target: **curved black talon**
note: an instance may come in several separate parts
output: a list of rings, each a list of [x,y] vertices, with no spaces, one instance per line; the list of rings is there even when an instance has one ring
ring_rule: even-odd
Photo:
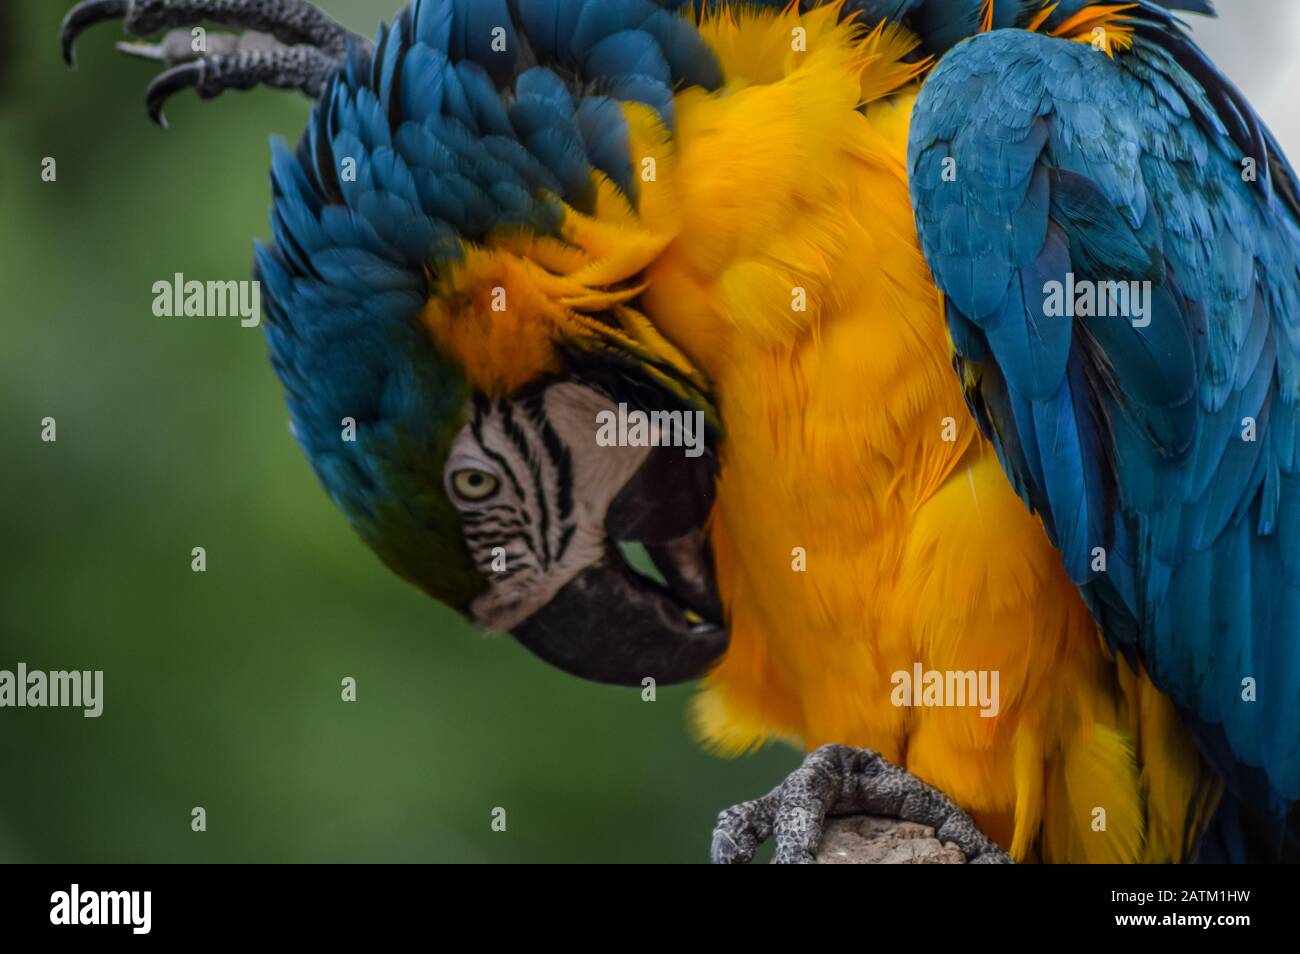
[[[63,21],[60,34],[62,54],[66,64],[75,68],[75,54],[74,45],[80,34],[90,26],[108,19],[122,19],[127,15],[129,8],[129,0],[83,0],[69,11]]]
[[[164,129],[169,127],[163,111],[166,101],[173,95],[187,88],[199,88],[204,78],[206,65],[203,59],[170,67],[156,76],[148,85],[146,92],[146,109],[151,120]]]

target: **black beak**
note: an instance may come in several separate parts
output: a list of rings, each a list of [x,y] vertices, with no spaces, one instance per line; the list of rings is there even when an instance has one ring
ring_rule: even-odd
[[[686,611],[666,590],[627,567],[616,553],[610,553],[567,583],[547,605],[512,631],[519,642],[549,664],[586,680],[619,685],[640,686],[648,676],[659,686],[692,680],[704,674],[728,647],[728,632],[716,623],[705,621]]]
[[[729,639],[715,585],[711,553],[704,528],[712,507],[717,464],[711,451],[697,458],[686,458],[679,448],[656,448],[610,506],[604,525],[610,542],[635,541],[643,544],[667,583],[666,587],[630,569],[611,545],[602,559],[577,575],[544,607],[512,631],[516,639],[544,661],[581,678],[610,684],[640,686],[648,676],[661,686],[699,678],[725,653]]]

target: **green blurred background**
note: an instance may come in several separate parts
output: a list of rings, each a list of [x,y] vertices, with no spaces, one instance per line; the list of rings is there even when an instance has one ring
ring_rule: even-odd
[[[287,429],[287,414],[258,329],[242,329],[235,319],[154,318],[151,285],[178,272],[200,280],[250,278],[252,238],[267,236],[269,132],[295,140],[308,114],[305,98],[272,91],[232,93],[208,104],[182,94],[167,109],[173,130],[162,133],[145,116],[142,91],[155,69],[113,51],[119,28],[104,23],[81,38],[77,73],[66,71],[58,55],[58,25],[71,0],[4,0],[0,22],[0,668],[104,670],[104,715],[88,720],[76,709],[0,709],[0,861],[703,861],[717,810],[766,790],[798,762],[795,751],[779,747],[733,762],[702,752],[686,734],[688,688],[664,689],[652,705],[634,691],[589,685],[551,670],[505,638],[485,638],[387,572],[354,536],[317,484]],[[326,0],[320,5],[367,36],[400,0]],[[344,676],[358,679],[358,702],[339,700]],[[40,442],[40,420],[57,419],[57,443]],[[207,548],[207,573],[189,569],[194,546]],[[207,833],[190,831],[194,806],[207,809]],[[57,182],[41,182],[41,162],[57,160]],[[507,831],[489,828],[496,806],[507,809]]]

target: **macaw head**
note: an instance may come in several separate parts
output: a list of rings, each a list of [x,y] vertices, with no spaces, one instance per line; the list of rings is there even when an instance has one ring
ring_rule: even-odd
[[[158,46],[123,45],[128,51],[169,63],[148,89],[149,112],[160,121],[166,97],[189,86],[205,98],[259,83],[300,89],[319,101],[295,150],[273,143],[271,243],[255,248],[271,362],[285,389],[294,432],[320,481],[368,545],[399,575],[486,628],[509,632],[541,658],[581,677],[622,684],[681,681],[702,674],[727,646],[703,530],[712,505],[717,429],[707,390],[692,366],[638,313],[639,275],[673,237],[656,229],[656,198],[646,194],[672,122],[672,89],[682,84],[717,85],[717,66],[686,20],[646,0],[416,0],[371,46],[304,2],[170,3],[152,0],[87,0],[64,20],[65,53],[82,28],[115,17],[138,37],[181,26]],[[216,37],[195,52],[187,28],[200,18],[267,31],[269,36]],[[634,571],[619,552],[626,541],[644,544],[661,579]]]

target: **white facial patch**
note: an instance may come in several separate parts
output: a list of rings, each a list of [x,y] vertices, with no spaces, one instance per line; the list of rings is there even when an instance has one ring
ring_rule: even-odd
[[[455,438],[444,473],[444,487],[461,513],[465,540],[475,565],[487,579],[490,587],[470,607],[474,621],[490,629],[507,631],[535,613],[582,570],[598,561],[605,552],[604,520],[610,504],[644,462],[649,447],[600,447],[596,441],[597,414],[614,408],[613,402],[589,388],[565,381],[527,398],[477,403],[470,411],[470,421]],[[492,492],[480,497],[486,486]]]

